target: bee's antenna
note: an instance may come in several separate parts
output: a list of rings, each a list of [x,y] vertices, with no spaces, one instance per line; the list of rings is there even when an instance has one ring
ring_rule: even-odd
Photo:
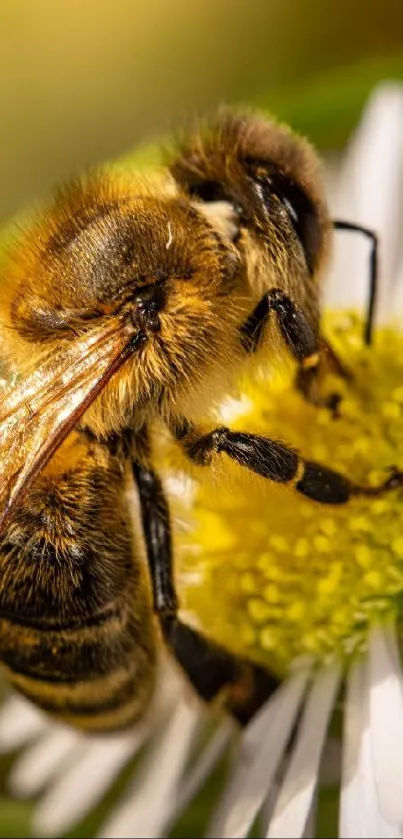
[[[335,230],[358,232],[367,237],[371,241],[370,264],[369,291],[366,322],[364,328],[364,342],[368,345],[372,344],[373,323],[374,319],[377,290],[378,264],[378,238],[375,232],[367,228],[346,221],[336,220],[332,222]]]

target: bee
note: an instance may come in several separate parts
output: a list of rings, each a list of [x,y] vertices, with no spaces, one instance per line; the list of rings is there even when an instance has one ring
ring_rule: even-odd
[[[1,355],[14,379],[3,395],[0,410],[0,657],[8,681],[42,709],[76,727],[97,733],[125,728],[143,716],[154,692],[159,646],[164,645],[180,665],[198,695],[207,702],[219,701],[240,726],[246,724],[275,688],[277,679],[263,668],[232,654],[183,622],[178,615],[168,504],[153,453],[153,435],[162,423],[192,461],[207,468],[223,458],[320,503],[341,504],[358,494],[374,494],[398,487],[402,477],[395,471],[379,488],[358,487],[348,478],[291,450],[284,442],[212,425],[212,412],[250,356],[266,346],[268,363],[275,329],[298,365],[296,384],[311,401],[321,402],[317,385],[326,349],[320,334],[320,279],[329,254],[332,230],[316,156],[310,145],[287,128],[255,114],[226,111],[182,136],[169,151],[161,177],[120,176],[101,170],[64,188],[12,249],[1,275],[0,322]],[[133,487],[139,502],[139,521],[132,516]]]

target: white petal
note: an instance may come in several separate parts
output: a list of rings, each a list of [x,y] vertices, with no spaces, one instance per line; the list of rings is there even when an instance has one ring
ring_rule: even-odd
[[[81,819],[85,814],[94,807],[112,783],[122,767],[134,756],[143,743],[148,732],[147,726],[138,725],[133,732],[100,737],[81,737],[76,746],[74,758],[37,806],[34,816],[34,826],[35,834],[41,836],[62,835]]]
[[[56,727],[48,732],[17,758],[13,765],[8,783],[13,793],[23,797],[37,794],[53,777],[56,773],[62,771],[69,757],[77,746],[81,738],[80,734],[68,728],[60,728]]]
[[[395,323],[401,327],[403,320],[403,258],[396,272],[396,283],[391,296],[390,305],[390,321]]]
[[[369,722],[369,697],[367,671],[367,662],[360,660],[351,666],[351,670],[348,676],[345,704],[344,722],[339,834],[342,839],[368,839],[375,837],[381,839],[394,839],[400,836],[398,828],[389,826],[380,814],[375,783],[374,770],[371,748]]]
[[[103,825],[99,836],[108,839],[121,839],[141,837],[147,839],[163,835],[165,824],[169,822],[178,796],[179,783],[189,752],[202,718],[202,712],[199,705],[194,701],[188,702],[182,700],[174,711],[170,720],[162,734],[156,738],[150,753],[145,759],[139,776],[126,795],[122,803],[118,804],[109,819]]]
[[[4,702],[0,711],[0,752],[6,752],[19,748],[26,742],[28,742],[48,729],[52,726],[45,714],[41,712],[31,703],[19,696],[13,696]]]
[[[160,659],[157,674],[157,684],[153,699],[143,720],[131,730],[118,734],[94,736],[77,733],[76,747],[69,757],[68,761],[37,807],[35,813],[35,831],[42,835],[56,835],[64,832],[77,822],[97,803],[111,784],[123,765],[135,755],[154,726],[168,715],[183,693],[183,678],[168,656],[164,654]]]
[[[268,795],[263,803],[260,811],[258,820],[259,828],[259,835],[261,834],[265,836],[269,828],[270,821],[274,810],[280,787],[280,779],[282,775],[283,768],[280,764],[278,772],[279,779],[274,779],[271,785]],[[283,761],[285,765],[287,761],[286,757]]]
[[[314,793],[317,782],[320,759],[326,735],[330,715],[334,705],[336,691],[340,683],[340,665],[336,664],[320,672],[313,683],[305,705],[304,713],[299,728],[298,735],[269,827],[267,835],[268,839],[290,839],[302,837],[312,803]]]
[[[235,765],[228,785],[208,833],[208,837],[222,837],[231,839],[246,836],[259,810],[268,794],[276,772],[285,750],[308,681],[309,671],[304,670],[292,676],[281,686],[248,726],[241,740],[240,753]]]
[[[371,631],[369,650],[369,683],[370,695],[369,699],[371,744],[374,768],[380,811],[387,822],[397,825],[403,825],[403,679],[398,657],[396,636],[393,628],[377,626]]]
[[[403,85],[385,83],[376,88],[368,102],[356,134],[351,143],[339,174],[338,190],[331,203],[333,216],[367,226],[378,233],[380,244],[379,288],[377,312],[381,320],[389,315],[391,294],[401,253],[401,218],[400,214],[403,170]],[[352,305],[361,307],[368,296],[368,260],[369,246],[364,237],[354,233],[340,232],[335,235],[334,263],[326,290],[327,300],[333,305]]]
[[[229,744],[233,733],[232,726],[223,723],[214,734],[210,741],[203,750],[199,758],[191,768],[187,776],[180,785],[179,794],[174,813],[171,818],[185,809],[191,800],[195,797],[221,757]]]

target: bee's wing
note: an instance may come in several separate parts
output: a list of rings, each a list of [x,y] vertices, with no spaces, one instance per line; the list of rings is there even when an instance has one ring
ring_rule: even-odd
[[[27,485],[44,466],[78,420],[113,374],[133,352],[138,336],[128,334],[127,328],[120,324],[112,329],[96,329],[84,337],[77,338],[55,358],[48,359],[7,393],[0,407],[0,531]]]

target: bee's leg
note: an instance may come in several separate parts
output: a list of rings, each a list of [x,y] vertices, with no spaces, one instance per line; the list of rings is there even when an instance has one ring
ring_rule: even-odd
[[[159,616],[175,616],[178,608],[178,602],[173,579],[173,565],[169,507],[159,476],[151,469],[133,461],[133,472],[139,494],[141,516],[153,593],[154,609]]]
[[[342,504],[359,495],[376,496],[403,485],[403,473],[393,469],[387,479],[377,487],[360,486],[341,474],[317,462],[305,460],[297,453],[280,442],[259,435],[231,430],[226,427],[219,427],[206,434],[200,434],[195,427],[184,421],[174,431],[176,437],[181,443],[189,458],[200,465],[210,465],[216,455],[224,453],[240,465],[269,480],[289,485],[304,496],[323,504]]]
[[[235,655],[209,640],[199,632],[175,618],[170,620],[165,619],[161,621],[164,636],[176,659],[182,667],[199,696],[208,703],[222,699],[226,709],[241,726],[245,726],[266,702],[279,685],[278,679],[267,670],[246,659]]]
[[[321,351],[326,362],[326,367],[337,376],[347,381],[352,381],[354,377],[352,371],[346,366],[327,339],[320,337]]]
[[[262,668],[232,654],[206,638],[202,634],[183,623],[177,616],[178,605],[173,578],[173,565],[168,504],[159,478],[154,471],[134,463],[133,470],[139,493],[141,514],[153,591],[154,607],[159,619],[164,639],[188,677],[195,690],[205,701],[210,702],[222,695],[227,709],[241,725],[246,724],[269,697],[278,684],[277,680]]]
[[[275,314],[283,338],[292,355],[298,363],[298,369],[296,377],[296,385],[307,400],[315,404],[327,407],[336,415],[340,398],[339,394],[331,394],[324,398],[320,396],[318,374],[323,357],[324,343],[319,337],[317,332],[311,325],[301,309],[280,289],[272,289],[265,293],[251,314],[241,327],[241,344],[246,352],[253,353],[258,349],[262,341],[265,328],[271,313]],[[337,357],[333,354],[333,360]]]

